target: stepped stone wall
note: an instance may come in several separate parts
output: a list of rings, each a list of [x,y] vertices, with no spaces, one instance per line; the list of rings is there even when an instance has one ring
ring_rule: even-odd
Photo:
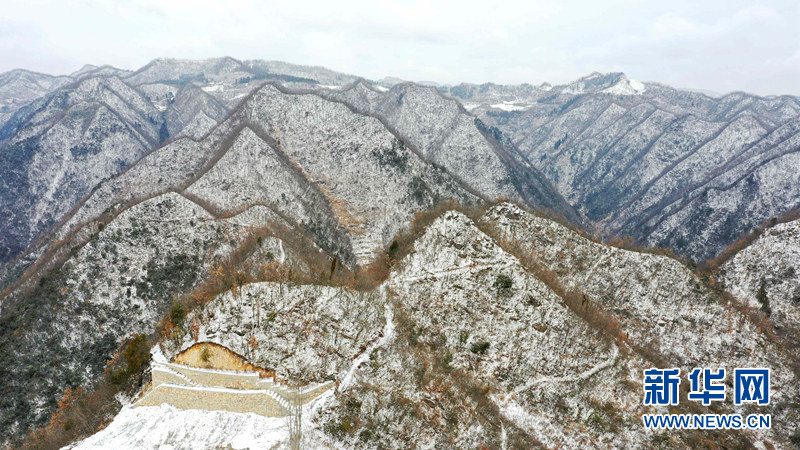
[[[162,384],[193,385],[195,383],[187,383],[188,380],[171,371],[165,370],[159,367],[154,366],[151,371],[151,382],[152,386],[157,386]]]
[[[169,384],[163,384],[155,387],[137,402],[136,406],[155,406],[167,403],[181,409],[219,410],[243,413],[253,413],[269,417],[284,417],[290,414],[288,408],[280,403],[279,399],[271,396],[264,390],[210,389]]]
[[[166,364],[165,367],[184,376],[193,382],[199,385],[210,386],[216,386],[237,389],[259,389],[267,387],[259,383],[260,379],[258,373],[249,372],[233,373],[209,370],[199,370],[176,364]]]
[[[283,417],[289,415],[294,406],[301,406],[309,402],[334,386],[333,381],[314,386],[308,386],[295,390],[279,383],[275,383],[273,378],[263,378],[263,372],[222,370],[190,367],[186,365],[153,360],[151,370],[151,382],[143,396],[134,406],[155,406],[166,403],[182,409],[218,410],[245,413],[254,413],[270,417]],[[197,349],[198,354],[203,349]]]

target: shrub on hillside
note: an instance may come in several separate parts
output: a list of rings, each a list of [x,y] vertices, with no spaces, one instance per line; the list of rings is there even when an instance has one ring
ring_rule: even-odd
[[[503,297],[508,297],[512,295],[513,280],[507,275],[503,274],[498,274],[493,285],[499,295]]]
[[[480,341],[472,344],[471,349],[472,353],[483,355],[487,352],[490,346],[489,342],[484,341]]]
[[[761,306],[761,309],[767,317],[771,315],[771,308],[769,302],[768,296],[766,290],[766,280],[762,277],[760,284],[756,297],[757,300]]]
[[[183,304],[179,303],[174,303],[171,308],[170,313],[170,318],[173,324],[177,327],[181,326],[186,316],[186,309]]]
[[[132,376],[137,375],[142,372],[150,361],[150,346],[146,335],[141,334],[136,336],[127,343],[122,353],[125,363],[124,367],[116,368],[110,372],[110,380],[115,384],[121,384],[130,380]]]

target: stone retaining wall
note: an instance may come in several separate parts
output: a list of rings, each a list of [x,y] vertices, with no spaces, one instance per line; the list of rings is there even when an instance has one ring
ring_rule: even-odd
[[[192,381],[200,385],[209,386],[215,386],[238,389],[260,389],[266,387],[260,381],[259,375],[253,372],[233,373],[221,372],[217,372],[209,370],[195,369],[189,367],[176,364],[164,364],[164,366],[187,377]]]
[[[170,370],[166,370],[161,368],[157,366],[153,366],[151,373],[151,382],[154,387],[161,384],[193,385],[197,385],[186,381],[187,380]]]
[[[334,382],[328,382],[304,391],[299,394],[286,386],[276,383],[270,378],[260,378],[258,373],[246,371],[242,373],[197,369],[178,364],[161,362],[152,362],[151,383],[148,392],[133,406],[153,406],[167,403],[182,409],[221,410],[246,413],[250,412],[272,417],[282,417],[288,415],[293,404],[304,405],[334,386]]]
[[[137,402],[136,406],[156,406],[166,403],[181,409],[219,410],[242,413],[254,413],[269,417],[284,417],[289,414],[288,410],[276,400],[263,391],[250,391],[231,389],[209,389],[169,384],[162,384],[155,387]]]

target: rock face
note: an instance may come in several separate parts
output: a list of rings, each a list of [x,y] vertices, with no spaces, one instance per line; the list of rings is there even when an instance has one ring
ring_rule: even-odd
[[[785,211],[800,206],[797,188],[800,141],[800,101],[794,97],[758,97],[738,92],[716,98],[651,83],[638,83],[620,74],[595,74],[564,86],[459,86],[443,89],[460,100],[483,121],[502,130],[573,206],[594,222],[608,235],[631,236],[648,245],[671,248],[698,261],[714,256],[744,232]]]

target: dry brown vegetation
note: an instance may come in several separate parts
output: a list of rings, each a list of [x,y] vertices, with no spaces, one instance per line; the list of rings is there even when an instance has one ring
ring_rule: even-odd
[[[145,370],[149,361],[149,350],[154,338],[143,335],[138,335],[124,343],[109,362],[103,376],[91,390],[67,388],[58,404],[56,411],[51,415],[49,423],[43,428],[28,434],[21,447],[31,449],[58,449],[76,440],[90,436],[109,423],[117,413],[119,405],[114,397],[121,392],[125,392],[129,395],[138,390],[145,382]]]

